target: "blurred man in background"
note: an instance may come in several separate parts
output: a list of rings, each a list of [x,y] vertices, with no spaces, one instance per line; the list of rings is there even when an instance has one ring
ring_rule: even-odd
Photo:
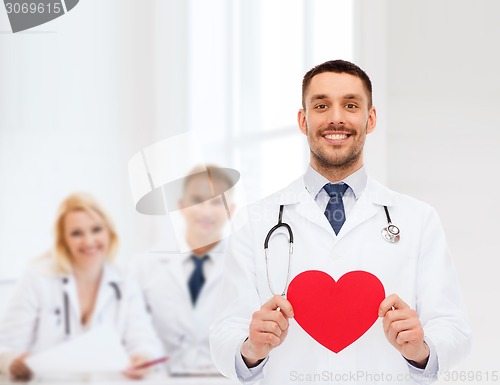
[[[172,374],[214,374],[218,373],[212,361],[209,348],[209,327],[216,316],[216,305],[222,285],[224,249],[223,233],[234,207],[231,201],[231,192],[226,193],[235,183],[228,171],[216,166],[210,165],[206,167],[196,167],[184,180],[182,197],[177,201],[185,223],[185,239],[180,241],[187,243],[181,249],[189,252],[149,252],[141,257],[137,264],[136,269],[146,302],[159,336],[163,342],[166,353],[170,356],[169,369]]]

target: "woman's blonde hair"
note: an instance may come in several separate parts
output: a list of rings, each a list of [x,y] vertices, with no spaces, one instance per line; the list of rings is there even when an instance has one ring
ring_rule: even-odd
[[[71,272],[71,255],[65,241],[64,232],[64,220],[67,213],[75,211],[83,211],[93,218],[102,220],[109,233],[110,237],[109,247],[106,256],[108,261],[112,261],[115,257],[118,246],[118,237],[113,223],[110,218],[100,205],[91,195],[84,193],[73,193],[62,201],[59,206],[54,226],[54,248],[53,252],[56,260],[57,270],[62,273],[67,273]]]

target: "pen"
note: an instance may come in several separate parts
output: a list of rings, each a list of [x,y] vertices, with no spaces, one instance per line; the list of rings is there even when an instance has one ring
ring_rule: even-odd
[[[169,358],[170,357],[165,356],[163,357],[140,364],[136,366],[134,366],[134,369],[142,369],[147,368],[153,366],[157,364],[166,362]]]

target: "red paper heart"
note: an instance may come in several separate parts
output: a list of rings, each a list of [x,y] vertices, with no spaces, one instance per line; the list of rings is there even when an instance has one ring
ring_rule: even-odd
[[[363,271],[351,271],[342,276],[337,282],[330,276],[324,272],[311,270],[303,272],[295,277],[289,285],[287,297],[293,307],[296,321],[312,338],[333,352],[338,353],[358,339],[374,324],[378,317],[378,309],[380,304],[385,297],[385,290],[379,279],[373,274]]]

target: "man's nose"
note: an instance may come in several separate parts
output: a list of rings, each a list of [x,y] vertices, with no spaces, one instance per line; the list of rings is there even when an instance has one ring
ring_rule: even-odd
[[[330,109],[328,115],[329,125],[337,126],[340,125],[344,125],[345,123],[345,110],[339,105],[332,105]]]

